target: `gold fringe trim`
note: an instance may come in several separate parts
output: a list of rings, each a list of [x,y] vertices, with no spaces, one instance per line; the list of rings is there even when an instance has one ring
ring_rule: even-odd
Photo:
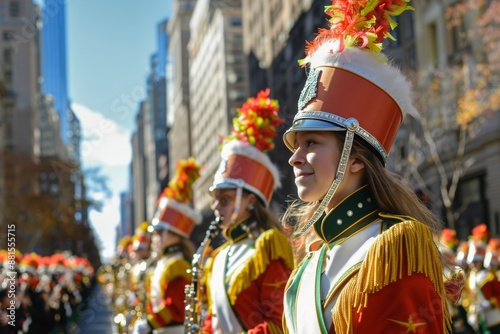
[[[367,306],[368,296],[378,291],[401,278],[403,274],[403,253],[406,249],[407,275],[414,273],[421,273],[431,280],[437,293],[441,297],[444,322],[444,332],[451,330],[451,320],[446,301],[446,293],[443,278],[443,270],[438,251],[429,228],[420,222],[408,220],[397,224],[380,234],[369,250],[358,273],[348,282],[342,291],[334,311],[332,319],[337,333],[352,333],[353,329],[351,325],[353,307],[359,309]],[[386,264],[381,267],[381,263]]]
[[[281,326],[271,321],[267,321],[268,327],[268,333],[273,334],[283,334],[283,330]]]
[[[290,243],[285,235],[276,229],[269,229],[261,234],[255,241],[255,252],[247,261],[238,272],[232,275],[229,285],[228,294],[231,303],[233,306],[239,293],[249,287],[253,281],[257,279],[265,271],[271,260],[282,259],[288,268],[293,268],[294,262],[292,251]]]
[[[170,261],[165,265],[165,269],[162,277],[162,281],[167,283],[171,281],[176,278],[181,277],[185,279],[190,281],[192,278],[190,271],[191,267],[189,263],[185,260],[180,258],[175,258]]]
[[[204,293],[199,296],[201,302],[207,302],[207,311],[211,314],[212,307],[211,292],[211,288],[210,284],[214,257],[211,256],[207,258],[205,263],[202,269],[202,273],[199,284],[199,287],[204,286],[205,290]]]

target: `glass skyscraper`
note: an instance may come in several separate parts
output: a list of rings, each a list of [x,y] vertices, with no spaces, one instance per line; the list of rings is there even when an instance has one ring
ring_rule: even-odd
[[[69,134],[70,136],[68,88],[66,46],[66,1],[54,0],[44,0],[43,6],[42,53],[42,75],[43,79],[42,90],[42,94],[51,94],[54,98],[54,106],[59,116],[60,122],[61,137],[64,144],[68,144]]]

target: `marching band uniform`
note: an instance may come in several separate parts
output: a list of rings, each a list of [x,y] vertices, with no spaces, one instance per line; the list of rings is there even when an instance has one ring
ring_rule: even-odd
[[[293,263],[291,251],[283,251],[290,247],[286,236],[277,230],[271,229],[266,231],[258,230],[249,233],[243,228],[252,221],[244,221],[230,228],[228,232],[228,242],[213,252],[214,260],[207,268],[207,278],[210,282],[207,290],[211,293],[212,307],[212,314],[207,319],[204,331],[210,333],[238,333],[242,332],[255,333],[281,333],[282,303],[284,288],[290,274]]]
[[[184,333],[184,315],[185,288],[191,281],[191,275],[188,271],[191,267],[192,246],[188,239],[195,225],[201,223],[201,215],[189,206],[192,199],[191,185],[199,176],[200,167],[192,158],[179,162],[175,177],[171,181],[160,197],[158,209],[152,223],[155,233],[160,233],[160,238],[173,241],[162,241],[162,252],[150,277],[148,286],[147,326],[143,323],[138,324],[137,333],[147,333],[150,328],[156,334],[169,334]]]
[[[135,321],[139,321],[144,318],[145,307],[147,302],[146,297],[146,274],[151,262],[151,251],[150,247],[151,241],[151,232],[147,230],[151,225],[147,222],[142,222],[136,229],[132,241],[132,250],[136,256],[135,263],[132,265],[130,277],[131,297],[129,298],[131,301],[131,308],[130,313],[131,319],[129,323],[129,328],[133,328]]]
[[[467,312],[467,319],[475,331],[483,332],[485,325],[484,309],[487,304],[484,296],[481,292],[480,286],[486,275],[483,265],[486,249],[487,242],[489,235],[486,225],[482,224],[474,227],[467,243],[467,251],[465,261],[468,267],[469,271],[466,281],[465,287],[462,294],[462,304]]]
[[[151,282],[149,294],[148,313],[147,318],[151,328],[156,329],[156,333],[183,333],[184,310],[184,287],[191,282],[191,277],[188,273],[190,266],[188,260],[184,258],[181,245],[177,244],[165,248],[164,253],[158,261],[151,277]]]
[[[462,290],[465,284],[465,274],[463,270],[458,267],[455,267],[457,257],[456,253],[456,249],[459,244],[459,242],[456,236],[456,231],[445,227],[441,232],[439,247],[440,252],[449,263],[448,267],[445,267],[444,274],[446,289],[447,304],[452,323],[452,333],[469,334],[474,334],[475,332],[468,322],[467,317],[467,313],[465,309],[461,304]],[[466,256],[461,255],[461,258],[465,258]]]
[[[500,334],[500,283],[497,272],[499,263],[498,254],[498,249],[500,240],[495,238],[491,238],[488,243],[485,256],[484,263],[485,270],[482,279],[479,283],[479,286],[482,294],[487,302],[484,310],[486,326],[491,334]]]
[[[483,331],[487,330],[491,333],[500,333],[500,310],[498,303],[500,296],[500,283],[497,276],[498,252],[497,254],[498,243],[498,239],[491,239],[488,244],[489,233],[485,224],[480,224],[472,229],[472,234],[469,238],[469,244],[467,258],[467,262],[470,267],[470,272],[466,282],[466,289],[464,289],[463,303],[467,310],[469,321],[478,331]]]
[[[316,154],[314,145],[324,145],[321,140],[329,140],[327,144],[341,142],[338,151],[339,160],[330,162],[334,171],[329,182],[330,188],[317,200],[320,194],[314,193],[309,202],[318,201],[314,213],[298,227],[301,234],[315,233],[319,241],[310,245],[306,256],[292,274],[286,289],[284,319],[287,332],[295,334],[335,333],[340,334],[365,333],[446,333],[450,327],[441,261],[430,227],[403,212],[386,213],[379,201],[382,196],[398,196],[397,192],[392,193],[370,186],[382,177],[387,185],[391,179],[385,171],[374,176],[371,168],[382,168],[405,113],[417,114],[411,103],[410,89],[401,73],[387,63],[380,51],[383,37],[387,35],[392,17],[408,9],[406,1],[345,1],[337,0],[325,9],[330,18],[330,29],[321,29],[314,42],[309,43],[304,65],[309,64],[308,77],[299,99],[299,110],[290,128],[284,135],[285,144],[293,153],[290,162],[297,174],[304,165],[308,174],[313,165],[308,154]],[[301,179],[300,174],[295,181],[305,191],[316,184]],[[361,154],[363,158],[364,178],[356,178]],[[411,197],[416,212],[425,212],[416,198]],[[306,140],[311,132],[320,136],[321,141]],[[347,190],[357,182],[362,186],[347,194]],[[395,190],[413,195],[408,187]],[[346,174],[352,183],[342,183]],[[328,138],[324,131],[334,132]],[[327,208],[333,198],[335,204]],[[351,152],[359,155],[352,159]],[[369,2],[370,8],[362,7]]]
[[[213,184],[210,190],[217,202],[225,200],[217,199],[216,192],[235,191],[236,195],[234,202],[242,203],[243,191],[254,195],[255,203],[249,206],[235,204],[234,212],[226,212],[223,216],[223,233],[228,241],[214,251],[204,270],[207,295],[210,313],[205,320],[203,333],[282,333],[283,292],[293,265],[292,249],[286,236],[269,222],[260,221],[256,212],[264,209],[272,215],[268,208],[274,189],[279,183],[278,171],[263,151],[273,147],[272,139],[275,135],[274,127],[281,122],[277,117],[278,106],[276,101],[270,99],[268,90],[258,94],[257,98],[249,100],[238,110],[239,114],[233,122],[235,126],[231,135],[225,139],[222,150],[222,161],[215,175]],[[222,214],[217,203],[214,208],[218,217]],[[260,125],[265,124],[266,130],[254,122],[261,117]],[[251,128],[251,135],[244,132]]]

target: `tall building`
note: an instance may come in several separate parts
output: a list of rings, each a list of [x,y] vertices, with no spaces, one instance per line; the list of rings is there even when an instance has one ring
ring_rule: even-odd
[[[277,211],[282,210],[290,196],[296,198],[296,188],[293,182],[288,182],[284,180],[293,180],[293,170],[288,164],[290,153],[283,143],[282,136],[285,130],[290,126],[297,109],[297,101],[306,78],[306,72],[298,66],[297,60],[304,57],[305,41],[313,39],[318,27],[326,24],[324,5],[331,4],[331,0],[293,0],[289,1],[271,0],[243,0],[244,55],[248,65],[248,82],[250,95],[254,95],[264,87],[269,87],[271,91],[271,97],[278,100],[280,105],[280,116],[285,119],[285,124],[277,129],[278,134],[274,141],[275,147],[270,156],[271,160],[278,166],[282,180],[282,187],[275,191],[272,204],[279,207]]]
[[[122,239],[125,235],[133,236],[135,229],[139,222],[134,224],[134,222],[131,215],[132,211],[132,199],[129,192],[121,192],[120,195],[120,212],[121,220],[119,226],[117,226],[117,230],[118,234],[117,236],[118,240]]]
[[[52,95],[40,95],[39,113],[40,111],[39,119],[40,141],[40,156],[45,157],[57,157],[61,159],[65,159],[66,151],[60,136],[60,125],[59,116],[54,107],[54,100]]]
[[[144,221],[148,220],[147,195],[147,163],[146,136],[147,130],[145,129],[147,126],[147,103],[144,101],[140,103],[138,113],[136,117],[136,130],[132,136],[132,154],[131,171],[130,175],[131,179],[131,190],[134,208],[133,217],[139,221]],[[124,216],[121,217],[123,223]]]
[[[43,94],[51,94],[54,98],[54,107],[59,115],[61,134],[64,145],[68,144],[71,127],[70,122],[71,112],[69,107],[68,88],[66,46],[66,1],[54,0],[44,0],[43,10],[42,47],[42,74],[43,78],[42,87]]]
[[[69,106],[68,111],[68,121],[69,127],[67,148],[69,161],[75,165],[81,165],[81,146],[82,134],[81,123],[80,121],[72,109]]]
[[[39,59],[39,33],[38,25],[40,18],[39,9],[29,0],[8,1],[0,0],[0,61],[3,78],[5,95],[2,101],[0,119],[3,129],[3,136],[0,140],[3,148],[10,148],[33,159],[39,156],[40,150],[39,144],[38,115],[39,98],[40,93],[38,81],[40,76]]]
[[[283,50],[289,41],[289,34],[291,29],[297,25],[297,21],[302,14],[309,12],[314,2],[321,3],[325,1],[304,0],[306,1],[296,0],[285,1],[277,0],[242,0],[243,12],[244,52],[249,64],[248,73],[250,74],[249,83],[251,92],[255,92],[262,88],[258,87],[264,82],[272,85],[273,77],[273,73],[269,70],[273,62]],[[311,15],[309,18],[311,25],[315,21]]]
[[[243,54],[243,32],[241,16],[241,1],[198,0],[190,21],[190,40],[188,45],[190,53],[190,69],[189,74],[190,94],[191,126],[193,139],[192,153],[199,163],[204,166],[204,173],[194,185],[195,204],[198,210],[208,209],[210,204],[208,190],[213,181],[213,176],[220,162],[219,137],[228,135],[232,127],[232,118],[236,115],[236,111],[248,97],[245,74],[246,70]]]
[[[141,221],[151,221],[156,211],[158,198],[162,190],[168,183],[168,135],[167,116],[168,111],[167,102],[167,84],[168,44],[169,40],[167,32],[168,20],[164,20],[157,25],[157,51],[150,57],[150,71],[146,82],[147,92],[146,99],[140,102],[138,114],[136,118],[136,131],[132,137],[133,157],[131,165],[131,182],[132,186],[131,193],[134,212],[130,215],[138,219],[137,223]]]
[[[189,69],[189,55],[187,51],[187,46],[189,39],[189,23],[196,0],[173,0],[172,16],[168,24],[168,34],[170,38],[169,45],[169,53],[172,60],[171,68],[172,70],[172,100],[170,101],[168,109],[172,111],[171,119],[173,120],[168,134],[169,150],[169,170],[175,170],[177,161],[187,158],[193,154],[192,149],[191,118],[190,108]]]
[[[150,63],[150,74],[148,79],[147,90],[148,109],[150,125],[151,150],[150,155],[149,167],[148,206],[149,210],[154,214],[157,204],[157,199],[163,188],[167,186],[169,180],[168,165],[168,138],[167,115],[168,111],[167,102],[167,95],[166,72],[168,60],[168,44],[169,40],[167,30],[168,24],[168,20],[164,20],[157,25],[157,52],[151,56]]]

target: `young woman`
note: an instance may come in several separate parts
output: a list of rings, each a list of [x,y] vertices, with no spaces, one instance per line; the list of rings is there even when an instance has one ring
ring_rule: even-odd
[[[405,1],[345,1],[337,0],[325,9],[330,18],[330,29],[321,30],[314,42],[309,44],[304,64],[309,64],[309,75],[299,100],[299,110],[290,129],[284,134],[284,141],[293,154],[289,160],[294,172],[299,198],[307,204],[297,203],[288,209],[284,220],[295,222],[294,242],[300,263],[290,278],[285,294],[285,325],[288,333],[338,333],[445,333],[450,325],[440,256],[432,235],[440,231],[440,222],[419,200],[411,189],[383,167],[405,113],[417,114],[411,103],[409,86],[399,71],[389,65],[380,51],[382,40],[388,33],[392,17],[409,8]]]
[[[273,128],[282,122],[277,118],[278,102],[269,98],[269,90],[259,93],[255,99],[250,99],[238,110],[240,115],[234,120],[235,128],[231,136],[226,139],[222,151],[222,161],[214,179],[213,185],[210,190],[213,197],[213,207],[216,217],[221,220],[222,233],[228,241],[214,251],[204,270],[209,312],[203,329],[204,333],[282,333],[283,292],[293,265],[292,249],[286,236],[280,231],[277,219],[268,207],[275,187],[279,184],[278,171],[264,152],[273,147],[272,139],[276,134]]]
[[[185,288],[191,281],[191,259],[195,248],[188,239],[195,225],[201,223],[201,215],[191,208],[192,194],[191,186],[199,176],[200,167],[192,158],[179,161],[175,177],[170,181],[168,186],[160,196],[158,210],[151,224],[154,230],[152,238],[152,247],[154,252],[158,254],[155,268],[151,272],[146,284],[147,296],[146,319],[136,322],[133,333],[138,334],[152,333],[157,334],[171,334],[184,333],[185,307]]]

